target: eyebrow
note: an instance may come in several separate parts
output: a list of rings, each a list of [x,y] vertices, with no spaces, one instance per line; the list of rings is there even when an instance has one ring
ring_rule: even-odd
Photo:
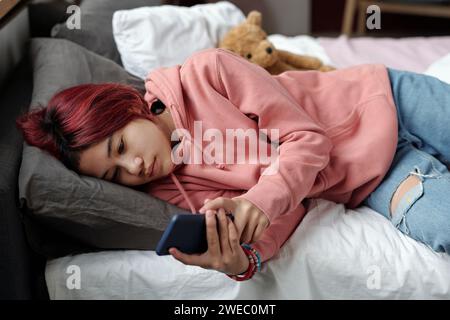
[[[109,159],[111,157],[112,141],[112,136],[111,134],[108,138],[107,145],[107,155]],[[108,172],[108,169],[101,177],[101,179],[105,179],[106,176]]]

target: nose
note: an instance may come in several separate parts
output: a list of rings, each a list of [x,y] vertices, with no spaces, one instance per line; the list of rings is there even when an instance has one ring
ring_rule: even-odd
[[[138,156],[134,157],[130,157],[129,159],[125,159],[124,163],[123,164],[124,168],[132,175],[141,175],[144,171],[143,165],[144,161],[143,161],[142,157],[136,157]]]
[[[267,47],[266,50],[267,53],[270,54],[272,53],[272,48],[271,47]]]

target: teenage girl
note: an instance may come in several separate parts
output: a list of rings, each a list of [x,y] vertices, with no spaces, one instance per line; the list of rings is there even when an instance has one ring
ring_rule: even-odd
[[[130,87],[118,84],[86,84],[66,89],[56,94],[46,107],[26,113],[17,121],[27,143],[47,151],[59,159],[69,168],[79,173],[133,187],[139,186],[149,194],[196,213],[206,213],[208,251],[201,255],[187,255],[175,249],[169,250],[173,256],[184,263],[222,271],[237,281],[249,279],[260,269],[261,263],[273,257],[295,229],[305,215],[309,198],[321,198],[345,204],[349,209],[364,204],[390,219],[396,228],[437,251],[450,253],[450,174],[446,166],[450,161],[450,86],[432,77],[389,69],[382,65],[361,65],[326,73],[315,71],[289,71],[273,77],[263,69],[230,52],[220,49],[208,49],[195,54],[181,66],[159,69],[150,73],[145,81],[146,93],[144,97]],[[241,138],[257,143],[257,153],[250,147],[233,143]],[[234,222],[225,216],[233,212]]]

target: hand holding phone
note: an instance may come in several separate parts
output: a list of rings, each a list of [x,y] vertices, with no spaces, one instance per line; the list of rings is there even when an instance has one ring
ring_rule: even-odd
[[[187,265],[197,266],[208,269],[212,269],[229,274],[240,274],[248,269],[250,262],[248,257],[240,245],[239,239],[235,225],[227,217],[224,209],[220,208],[216,214],[213,212],[206,212],[205,217],[207,245],[206,252],[199,254],[187,254],[169,245],[170,254],[179,261]]]
[[[168,250],[173,247],[177,248],[180,251],[187,254],[199,254],[205,252],[208,248],[206,233],[206,229],[205,214],[175,214],[172,218],[168,226],[162,236],[157,246],[156,251],[157,255],[169,255]],[[230,214],[226,215],[233,221],[233,216]]]

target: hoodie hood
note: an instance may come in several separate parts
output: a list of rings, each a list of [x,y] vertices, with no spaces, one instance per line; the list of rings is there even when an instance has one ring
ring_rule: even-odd
[[[178,133],[179,140],[172,149],[172,154],[179,159],[192,159],[191,155],[195,154],[196,148],[208,163],[215,164],[215,168],[221,170],[228,170],[226,163],[216,163],[216,160],[208,153],[202,153],[203,148],[193,137],[194,128],[193,127],[194,120],[190,115],[185,103],[180,72],[181,66],[174,66],[157,69],[149,73],[145,80],[146,93],[144,97],[150,109],[153,102],[159,99],[170,111],[176,128],[181,129]],[[188,205],[192,213],[196,214],[200,208],[195,208],[192,201],[183,187],[175,173],[184,164],[173,164],[173,168],[170,177],[178,190]],[[184,134],[189,131],[189,135]]]
[[[174,67],[158,69],[152,72],[147,76],[145,81],[146,93],[144,97],[150,109],[152,103],[158,99],[170,110],[176,129],[182,129],[178,132],[179,140],[172,149],[172,153],[176,154],[178,159],[182,159],[184,150],[190,150],[193,141],[196,148],[195,142],[184,134],[184,129],[191,133],[191,128],[188,114],[185,107],[182,90],[180,75],[180,70],[181,66],[174,66]],[[184,164],[174,164],[170,176],[173,182],[184,198],[189,205],[191,211],[194,215],[198,212],[192,202],[182,185],[176,176],[174,172]]]
[[[180,66],[174,66],[176,67],[158,69],[152,72],[146,77],[145,84],[146,92],[144,97],[150,107],[154,101],[158,99],[162,101],[165,106],[171,111],[174,122],[177,129],[190,129],[187,112],[184,107],[184,102],[181,84],[180,73]]]

